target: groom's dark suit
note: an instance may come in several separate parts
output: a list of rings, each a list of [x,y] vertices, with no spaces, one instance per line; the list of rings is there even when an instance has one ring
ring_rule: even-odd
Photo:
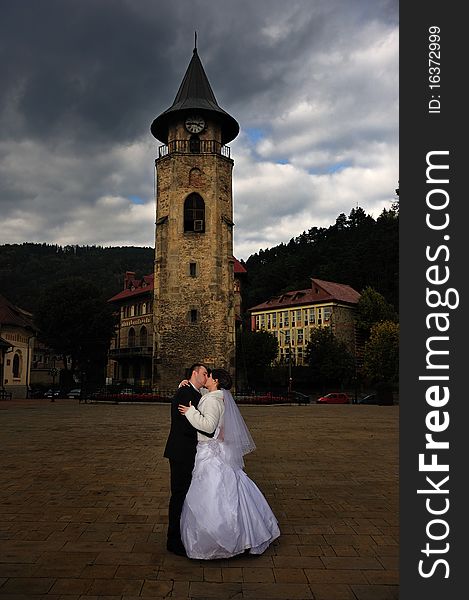
[[[169,503],[167,540],[167,550],[181,554],[185,553],[180,534],[180,518],[186,494],[190,486],[196,453],[197,439],[197,430],[193,428],[184,415],[179,412],[178,404],[189,406],[189,401],[196,408],[202,395],[191,385],[180,387],[172,400],[171,407],[171,423],[169,435],[164,452],[164,456],[169,459],[171,478],[171,495]]]

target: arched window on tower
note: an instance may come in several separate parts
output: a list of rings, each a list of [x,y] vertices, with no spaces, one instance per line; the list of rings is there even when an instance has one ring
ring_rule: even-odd
[[[204,201],[200,195],[196,193],[191,193],[186,199],[184,205],[184,232],[196,232],[201,233],[205,232],[205,205]]]
[[[200,139],[198,135],[194,134],[190,136],[189,145],[189,149],[191,153],[200,153]]]
[[[140,335],[140,344],[138,344],[142,347],[146,347],[147,345],[147,341],[148,337],[147,328],[144,326],[142,326],[139,333]]]
[[[131,348],[135,347],[135,341],[136,337],[134,328],[130,328],[129,332],[128,333],[128,347]]]

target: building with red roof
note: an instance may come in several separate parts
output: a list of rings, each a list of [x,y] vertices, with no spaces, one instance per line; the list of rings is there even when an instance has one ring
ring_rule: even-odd
[[[279,346],[278,362],[287,363],[291,360],[292,364],[301,365],[305,364],[305,351],[312,332],[319,327],[330,327],[334,334],[347,345],[348,349],[355,355],[356,349],[355,320],[354,312],[361,295],[349,285],[312,278],[310,288],[288,292],[272,297],[260,304],[249,309],[251,317],[251,330],[256,331],[264,330],[276,336]]]
[[[108,377],[113,382],[117,381],[140,387],[151,387],[151,380],[153,349],[153,275],[147,275],[137,280],[135,272],[127,271],[124,276],[123,290],[108,300],[119,314],[119,323],[109,352]]]

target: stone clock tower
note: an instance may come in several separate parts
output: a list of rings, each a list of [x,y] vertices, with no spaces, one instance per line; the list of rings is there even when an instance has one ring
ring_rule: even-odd
[[[155,119],[151,126],[152,135],[162,142],[156,162],[156,215],[154,293],[154,348],[153,387],[161,389],[174,389],[192,363],[200,361],[211,367],[215,366],[225,368],[233,375],[235,366],[235,323],[232,177],[233,162],[227,144],[235,138],[239,131],[239,123],[218,105],[195,47],[193,55],[172,105]]]

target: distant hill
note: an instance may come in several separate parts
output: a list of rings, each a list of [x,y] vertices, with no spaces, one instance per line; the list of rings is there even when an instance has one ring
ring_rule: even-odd
[[[110,298],[122,289],[125,271],[136,271],[137,278],[153,272],[154,256],[154,249],[149,247],[131,247],[63,246],[45,244],[23,243],[24,244],[0,245],[0,292],[11,301],[24,309],[34,312],[38,293],[51,282],[61,280],[71,276],[80,276],[91,279],[101,289],[105,298]]]
[[[312,227],[286,244],[282,244],[251,255],[244,265],[247,270],[246,282],[243,293],[243,306],[247,309],[260,303],[272,296],[283,292],[309,288],[311,284],[311,277],[347,284],[360,292],[369,285],[380,293],[398,310],[399,256],[399,224],[398,205],[396,204],[389,210],[384,210],[376,220],[359,207],[353,209],[348,217],[344,214],[337,216],[336,223],[327,228]]]
[[[399,242],[399,225],[398,206],[385,210],[376,220],[359,208],[353,209],[348,217],[343,214],[338,216],[335,223],[327,228],[313,227],[288,242],[253,254],[243,264],[247,270],[243,284],[243,306],[245,310],[279,293],[311,287],[311,277],[347,284],[360,292],[369,285],[379,292],[398,310]],[[25,243],[0,246],[0,293],[21,308],[34,312],[36,301],[40,290],[52,282],[71,276],[80,276],[88,278],[101,288],[104,297],[109,298],[121,290],[125,271],[135,271],[138,278],[153,272],[154,249],[149,247],[60,246],[46,244]]]

